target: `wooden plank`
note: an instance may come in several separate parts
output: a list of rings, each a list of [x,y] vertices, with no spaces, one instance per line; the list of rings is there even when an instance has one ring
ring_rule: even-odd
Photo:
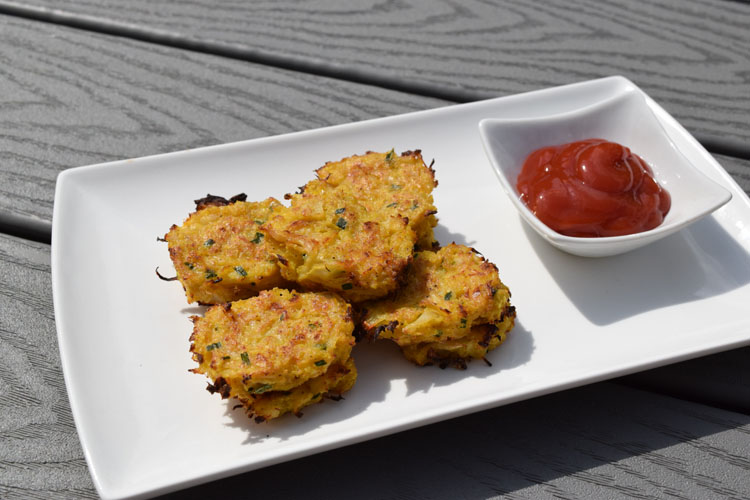
[[[482,498],[503,494],[511,498],[654,498],[668,495],[680,498],[740,498],[750,496],[750,416],[717,409],[610,383],[602,383],[479,413],[226,479],[177,494],[171,498],[284,498]],[[0,358],[0,497],[5,499],[48,498],[97,498],[77,438],[62,377],[55,333],[50,281],[49,246],[0,235]],[[738,380],[749,380],[750,368],[745,362],[728,368]],[[724,380],[721,363],[714,363],[703,372],[705,379]],[[747,387],[735,397],[747,398]]]
[[[2,235],[0,239],[0,272],[4,276],[0,283],[0,389],[0,498],[97,498],[85,463],[72,416],[62,375],[56,337],[50,278],[50,258],[48,245],[9,237]]]
[[[32,217],[47,223],[51,220],[56,174],[66,168],[125,158],[141,156],[331,125],[447,105],[445,101],[261,66],[151,44],[0,15],[0,57],[3,82],[3,119],[0,123],[0,218],[5,231],[17,222],[4,220],[11,216]],[[750,192],[750,162],[719,156],[723,165],[731,172],[746,191]]]
[[[252,496],[321,499],[339,497],[369,499],[444,499],[467,498],[551,499],[569,498],[618,499],[675,497],[680,499],[737,498],[747,497],[747,445],[750,417],[628,389],[604,383],[508,406],[288,463],[195,488],[167,498],[201,498],[236,494],[251,487]],[[336,478],[327,484],[324,476]]]
[[[736,158],[723,155],[713,154],[715,158],[720,164],[732,177],[744,191],[750,195],[750,161],[746,160],[741,160]]]
[[[615,381],[630,386],[679,398],[750,415],[750,371],[747,367],[750,356],[750,347],[738,349],[642,372],[618,379]]]
[[[750,4],[720,0],[617,1],[572,0],[518,2],[511,0],[427,1],[379,2],[364,0],[344,4],[319,0],[310,2],[223,2],[220,9],[210,0],[187,2],[153,2],[138,0],[124,3],[113,0],[27,0],[22,4],[0,0],[0,7],[11,5],[11,12],[156,40],[273,64],[421,92],[464,99],[510,94],[615,74],[625,75],[641,86],[693,132],[714,142],[728,141],[749,155],[750,124],[745,120],[750,111],[750,30]]]
[[[55,180],[59,171],[72,167],[309,129],[441,106],[444,101],[246,63],[130,40],[0,15],[0,74],[3,118],[0,122],[0,212],[51,221]]]

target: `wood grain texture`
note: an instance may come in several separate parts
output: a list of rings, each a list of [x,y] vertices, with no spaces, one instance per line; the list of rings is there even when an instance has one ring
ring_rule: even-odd
[[[616,1],[577,0],[565,1],[471,0],[464,2],[422,0],[335,2],[327,0],[304,1],[294,0],[249,2],[197,0],[189,2],[168,2],[97,0],[24,0],[23,5],[54,9],[74,15],[88,16],[114,29],[118,26],[134,27],[179,40],[207,42],[217,50],[245,49],[249,56],[293,66],[298,62],[315,65],[332,73],[347,73],[361,81],[420,82],[448,92],[465,92],[468,96],[504,95],[616,74],[628,76],[668,109],[693,133],[747,143],[750,138],[750,44],[750,4],[720,0]]]
[[[385,498],[434,499],[534,498],[741,498],[750,496],[750,416],[636,390],[614,383],[602,383],[483,412],[222,480],[175,494],[168,498],[296,498],[316,499]],[[48,246],[0,235],[0,311],[0,443],[0,499],[50,498],[96,498],[76,434],[61,373],[52,309]],[[747,349],[714,356],[712,364],[698,360],[703,378],[723,381],[731,375],[746,381],[750,372],[748,363],[727,364],[725,356],[745,356]],[[683,371],[697,368],[689,363],[684,363]]]
[[[0,15],[0,80],[3,118],[0,122],[0,212],[51,221],[56,174],[65,168],[320,127],[447,105],[444,101],[184,51],[131,40],[95,34],[58,26]],[[750,192],[750,162],[719,156],[720,162],[731,172],[746,191]]]
[[[616,382],[651,391],[665,394],[683,399],[750,415],[750,369],[746,369],[750,362],[750,346],[721,353],[638,373],[616,380]]]
[[[50,280],[49,245],[4,236],[0,236],[0,273],[4,277],[0,283],[0,380],[0,498],[97,498],[84,460],[73,420],[61,371],[55,329]]]
[[[750,161],[746,160],[742,160],[732,157],[714,154],[715,158],[720,164],[732,177],[745,192],[750,195]]]
[[[252,495],[263,498],[302,498],[314,500],[339,497],[363,499],[516,499],[641,499],[672,498],[680,499],[741,498],[748,494],[746,441],[750,435],[750,418],[604,383],[504,407],[257,471],[171,495],[165,498],[198,499],[213,495],[228,499],[241,499],[251,487]],[[321,476],[335,476],[330,482]]]
[[[632,78],[695,133],[744,141],[750,139],[750,42],[750,6],[718,0],[624,4],[613,1],[540,2],[362,1],[342,7],[338,2],[227,2],[220,5],[202,0],[175,3],[29,0],[29,4],[44,5],[190,37],[280,54],[365,75],[385,75],[394,80],[417,80],[468,95],[503,95],[616,73]],[[492,410],[238,476],[176,494],[169,498],[397,498],[750,498],[750,416],[750,374],[747,347],[606,383]],[[433,99],[0,15],[0,159],[0,211],[50,222],[56,174],[69,167],[318,127],[445,105],[445,100]],[[76,434],[60,370],[51,300],[49,246],[0,235],[0,482],[0,498],[96,498]],[[716,156],[746,192],[750,192],[750,162]],[[731,412],[622,386],[622,382],[737,410]]]
[[[276,69],[119,38],[0,15],[0,96],[2,115],[0,122],[0,211],[51,220],[55,180],[59,171],[72,167],[309,129],[440,106],[444,101]]]

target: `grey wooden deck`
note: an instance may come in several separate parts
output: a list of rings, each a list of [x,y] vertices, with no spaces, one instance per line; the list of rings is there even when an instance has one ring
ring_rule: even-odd
[[[19,3],[0,1],[0,360],[0,498],[96,498],[73,422],[60,369],[51,296],[49,235],[56,175],[66,168],[345,123],[617,74],[630,77],[697,136],[747,193],[750,185],[750,4],[717,0],[709,2],[447,2],[353,2],[344,7],[334,2],[238,2],[219,5],[203,0],[186,3],[27,0]],[[267,468],[172,494],[174,498],[456,498],[749,498],[750,490],[750,348],[746,347],[463,417]]]

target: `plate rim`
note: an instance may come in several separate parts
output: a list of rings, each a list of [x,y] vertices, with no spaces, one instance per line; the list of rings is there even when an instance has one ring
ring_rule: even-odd
[[[68,365],[71,361],[68,345],[68,317],[62,306],[61,287],[64,279],[61,259],[64,239],[61,226],[68,219],[64,208],[69,202],[69,192],[77,182],[91,174],[95,175],[112,168],[122,168],[142,160],[173,158],[198,152],[208,154],[229,147],[241,146],[249,143],[270,142],[281,138],[320,133],[332,133],[339,129],[373,124],[409,116],[427,115],[457,108],[481,106],[507,99],[520,98],[559,91],[566,88],[583,86],[598,82],[622,86],[631,86],[642,93],[660,121],[666,121],[679,130],[687,140],[692,142],[727,183],[732,194],[740,193],[744,196],[733,196],[733,202],[741,200],[746,208],[750,208],[750,199],[728,173],[697,141],[682,125],[633,83],[622,76],[611,76],[479,101],[338,125],[186,150],[102,163],[65,170],[58,175],[53,210],[51,256],[51,271],[53,302],[58,345],[66,388],[84,455],[97,491],[102,497],[111,499],[150,496],[190,486],[331,449],[451,418],[582,385],[665,364],[664,359],[652,359],[649,364],[594,376],[531,391],[521,390],[513,397],[497,402],[488,395],[482,403],[452,409],[423,420],[404,419],[396,425],[382,425],[363,434],[354,434],[319,447],[302,449],[290,455],[278,454],[261,461],[256,468],[244,462],[233,467],[203,474],[187,481],[169,483],[153,488],[132,488],[128,491],[114,491],[109,489],[90,450],[88,433],[81,426],[82,415],[76,386],[70,379]],[[750,337],[742,337],[733,342],[709,347],[700,350],[688,349],[665,362],[675,362],[750,344]]]

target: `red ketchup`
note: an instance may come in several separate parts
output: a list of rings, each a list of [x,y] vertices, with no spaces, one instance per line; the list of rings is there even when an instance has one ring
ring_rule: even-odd
[[[624,235],[650,230],[661,224],[671,205],[671,197],[655,180],[651,169],[644,160],[624,146],[600,139],[588,139],[582,141],[542,148],[531,153],[525,162],[517,180],[517,187],[521,199],[537,217],[549,227],[564,235],[580,237],[603,237]]]

